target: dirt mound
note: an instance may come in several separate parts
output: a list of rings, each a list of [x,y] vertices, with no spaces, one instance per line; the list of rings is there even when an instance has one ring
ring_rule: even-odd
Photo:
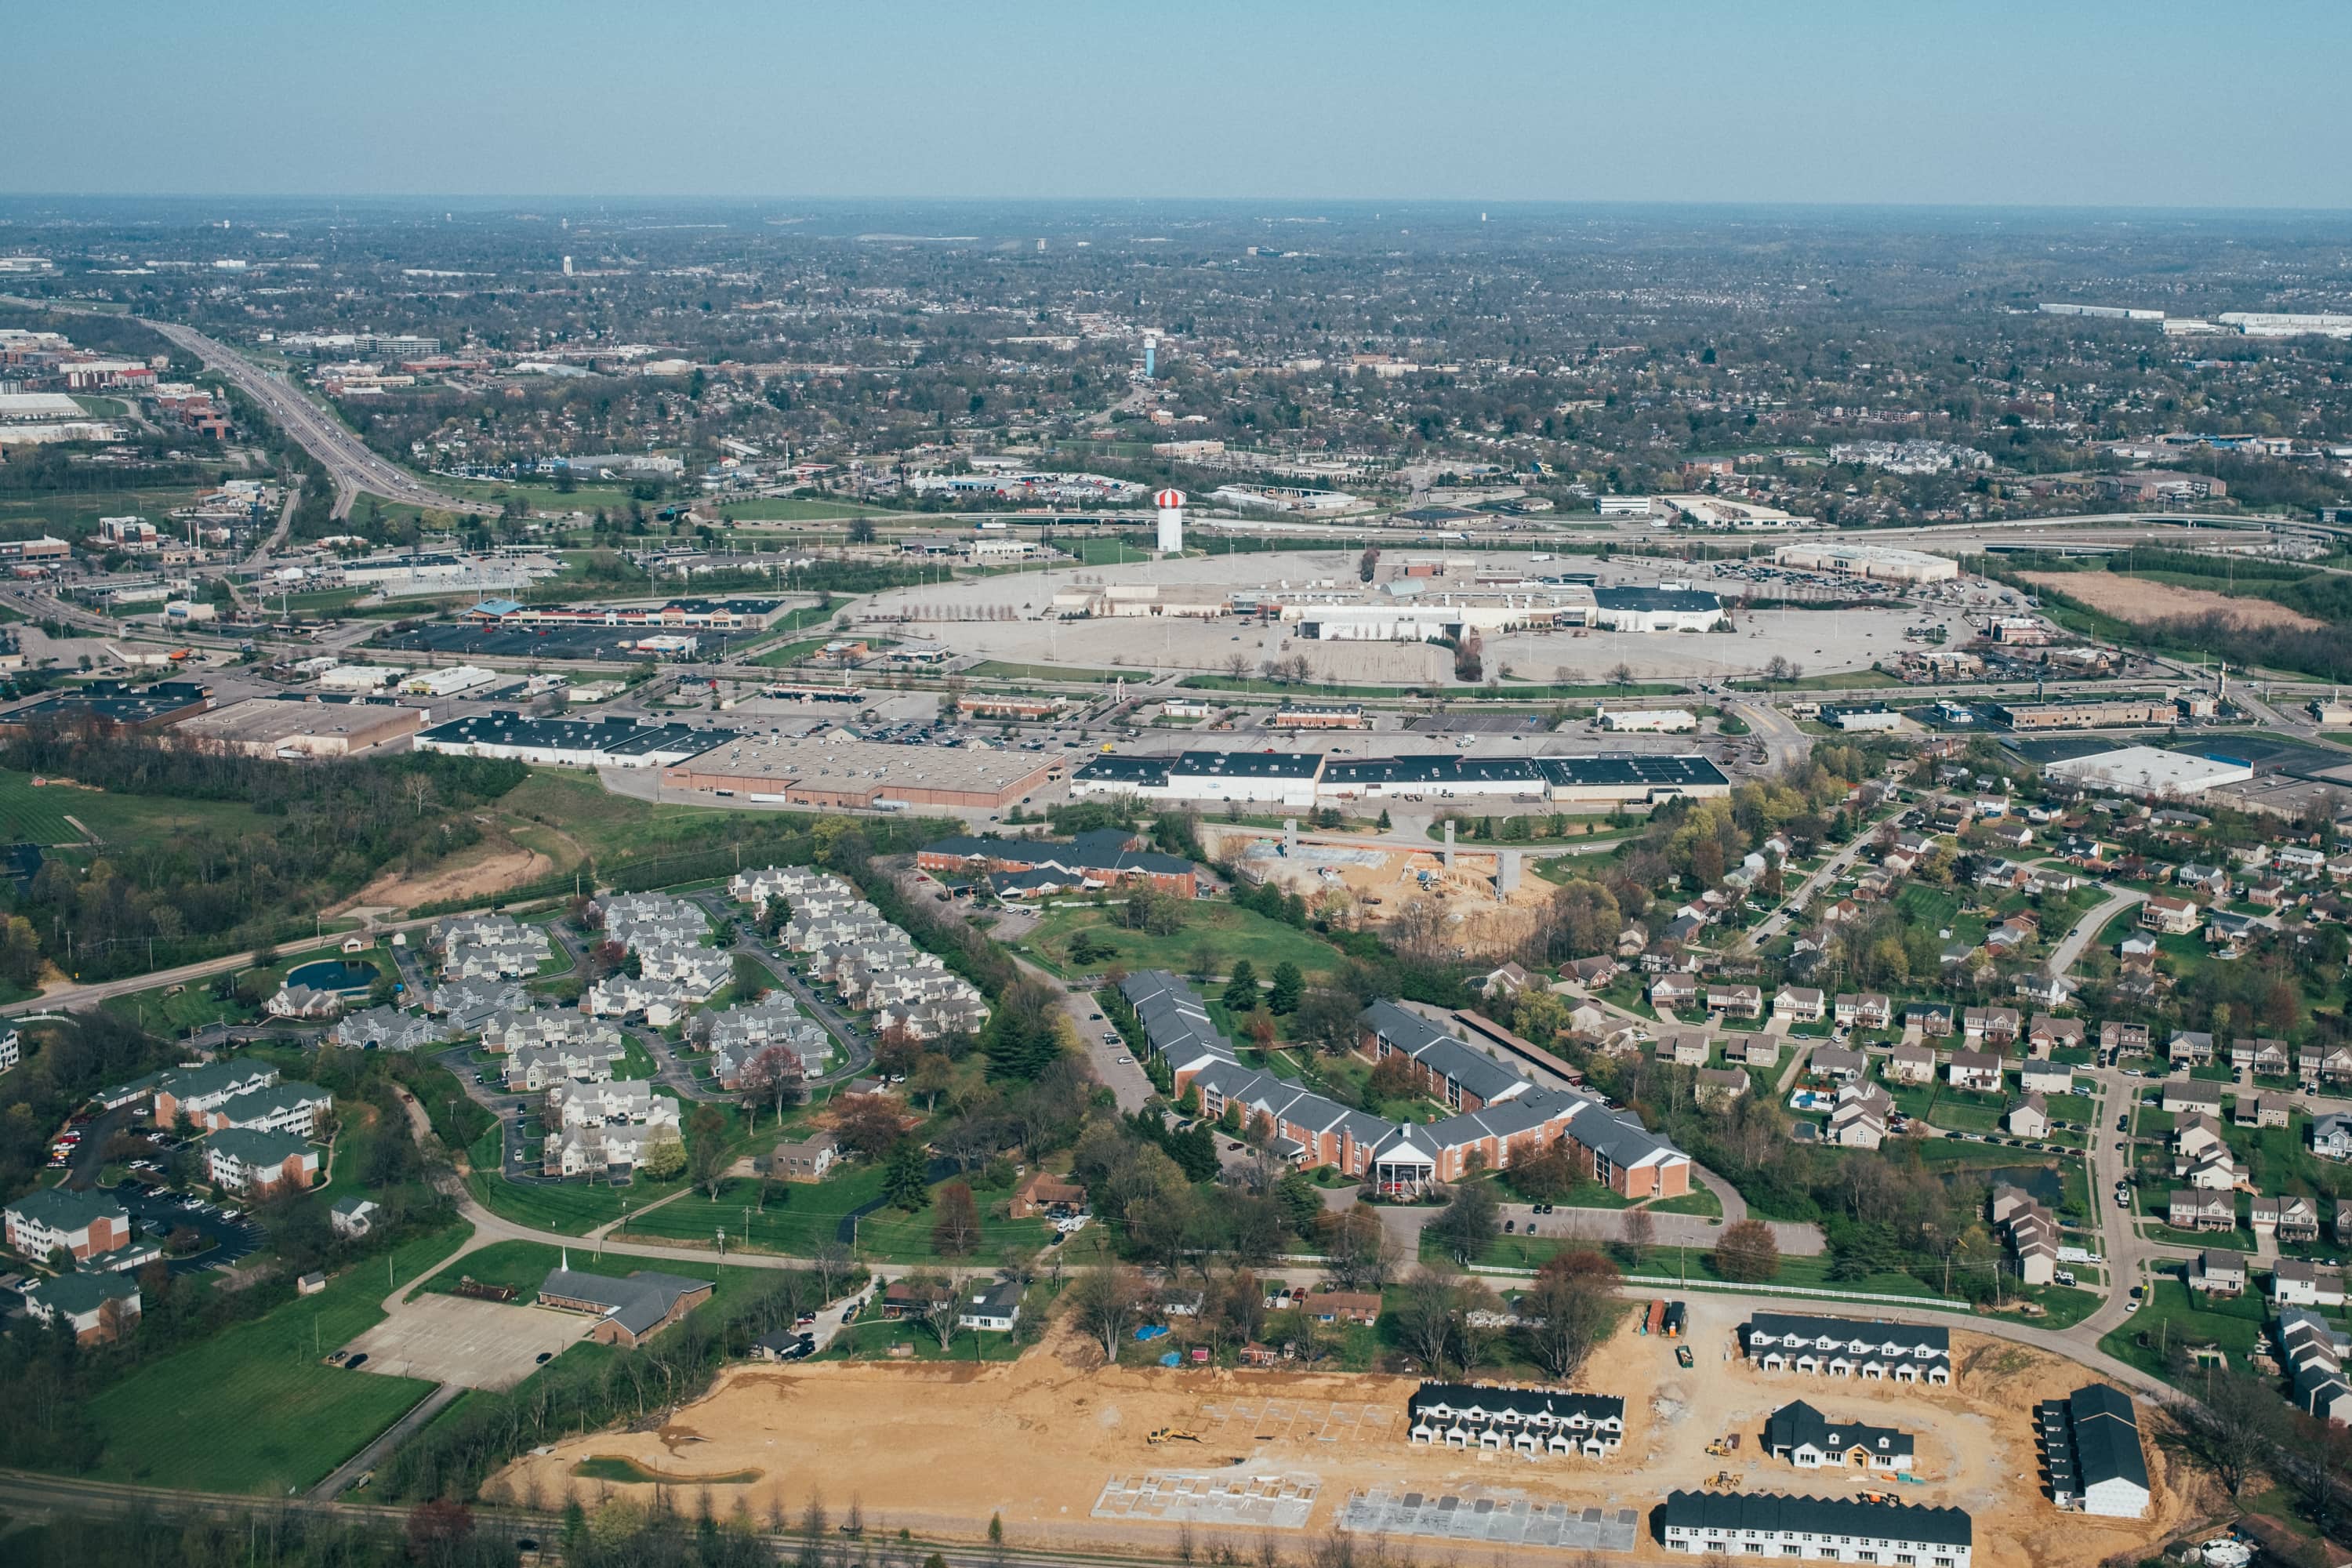
[[[509,841],[478,847],[419,876],[388,871],[327,912],[333,915],[362,906],[383,906],[403,911],[424,904],[457,901],[478,902],[550,874],[555,868],[549,857]]]

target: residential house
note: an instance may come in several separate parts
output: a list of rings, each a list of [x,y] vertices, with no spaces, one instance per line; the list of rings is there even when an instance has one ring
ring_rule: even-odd
[[[2077,1389],[2066,1401],[2044,1401],[2036,1408],[2043,1458],[2051,1479],[2053,1499],[2059,1506],[2098,1517],[2143,1518],[2150,1501],[2149,1479],[2131,1398],[2108,1384],[2092,1384]]]
[[[2211,1033],[2200,1031],[2176,1031],[2169,1038],[2167,1050],[2168,1059],[2175,1066],[2210,1066],[2215,1058],[2215,1043]]]
[[[2339,1161],[2352,1160],[2352,1113],[2330,1112],[2312,1118],[2308,1125],[2307,1133],[2312,1152],[2321,1157]]]
[[[1972,1560],[1973,1531],[1970,1517],[1959,1508],[1876,1504],[1839,1498],[1678,1490],[1669,1493],[1657,1516],[1660,1541],[1669,1553],[1726,1560],[1744,1553],[1775,1558],[1917,1564],[1919,1568],[1968,1568]]]
[[[1916,1028],[1927,1037],[1948,1037],[1954,1030],[1955,1012],[1948,1005],[1930,1003],[1909,1003],[1903,1009],[1903,1026],[1906,1031]]]
[[[2034,1057],[2048,1058],[2054,1050],[2075,1050],[2083,1047],[2086,1036],[2086,1026],[2083,1020],[2073,1018],[2060,1018],[2044,1012],[2035,1014],[2027,1030],[2028,1049]]]
[[[1863,1052],[1834,1046],[1818,1046],[1813,1048],[1806,1063],[1807,1075],[1832,1084],[1857,1081],[1866,1075],[1869,1061]]]
[[[1423,1384],[1408,1400],[1406,1437],[1414,1445],[1487,1452],[1513,1452],[1527,1458],[1557,1457],[1605,1458],[1618,1450],[1623,1437],[1623,1399],[1618,1396],[1433,1382]]]
[[[2151,894],[2141,905],[2139,922],[2142,927],[2168,934],[2188,934],[2196,931],[2202,918],[2200,907],[2190,900],[2161,894]]]
[[[1983,1091],[1997,1091],[2002,1087],[2002,1058],[1989,1052],[1962,1049],[1954,1051],[1947,1062],[1948,1082],[1957,1088]]]
[[[2004,1113],[2003,1127],[2011,1135],[2038,1140],[2047,1136],[2050,1121],[2046,1099],[2041,1092],[2031,1092],[2013,1101]]]
[[[979,1331],[1009,1333],[1014,1330],[1021,1313],[1023,1289],[1016,1280],[1001,1280],[970,1292],[961,1306],[956,1320],[958,1327]]]
[[[1710,1014],[1719,1017],[1755,1017],[1762,1014],[1763,997],[1759,985],[1742,983],[1727,984],[1710,984],[1706,987],[1706,1005]]]
[[[1892,1082],[1909,1085],[1924,1085],[1933,1083],[1936,1075],[1937,1055],[1929,1047],[1905,1044],[1894,1047],[1887,1059],[1886,1075]]]
[[[2161,1107],[2166,1112],[2177,1115],[2192,1112],[2217,1117],[2221,1114],[2225,1096],[2224,1086],[2184,1077],[2174,1077],[2163,1080]]]
[[[1010,1218],[1029,1218],[1044,1215],[1074,1215],[1087,1209],[1087,1194],[1085,1185],[1041,1170],[1032,1173],[1014,1193],[1008,1211]]]
[[[2230,1048],[2231,1066],[2243,1071],[2251,1071],[2258,1076],[2279,1078],[2290,1077],[2294,1071],[2294,1053],[2284,1041],[2267,1037],[2240,1037],[2232,1040]]]
[[[1410,1063],[1414,1084],[1430,1098],[1456,1111],[1475,1111],[1528,1090],[1533,1086],[1518,1073],[1422,1017],[1391,1002],[1378,1000],[1366,1007],[1358,1018],[1358,1050],[1376,1062],[1402,1055]]]
[[[2184,1266],[2184,1282],[2191,1291],[2221,1296],[2242,1295],[2248,1287],[2249,1277],[2245,1255],[2233,1249],[2209,1248],[2200,1250]]]
[[[778,1180],[817,1181],[842,1157],[837,1138],[829,1131],[820,1131],[803,1139],[781,1141],[772,1150],[766,1173]],[[1027,1217],[1017,1214],[1013,1217]]]
[[[1836,998],[1834,1020],[1839,1026],[1879,1030],[1890,1027],[1893,1020],[1893,1007],[1889,996],[1877,993],[1843,994]]]
[[[1691,1028],[1665,1028],[1661,1030],[1654,1047],[1654,1059],[1679,1066],[1704,1067],[1710,1057],[1710,1039],[1704,1030]]]
[[[2099,1047],[2102,1053],[2112,1058],[2147,1056],[2151,1049],[2152,1042],[2148,1026],[2111,1019],[2100,1025]]]
[[[432,1020],[386,1005],[345,1015],[332,1031],[336,1043],[347,1048],[410,1051],[445,1042],[445,1034]]]
[[[2183,1190],[2171,1192],[2168,1202],[2167,1223],[2175,1229],[2203,1231],[2231,1231],[2237,1227],[2237,1215],[2234,1199],[2229,1192]]]
[[[2021,1089],[2046,1094],[2066,1094],[2072,1091],[2074,1068],[2064,1064],[2044,1059],[2029,1058],[2019,1071]]]
[[[1798,1022],[1819,1022],[1827,1015],[1823,993],[1816,987],[1783,986],[1776,993],[1773,1003],[1774,1016]]]
[[[1768,1068],[1777,1066],[1780,1053],[1780,1041],[1778,1037],[1764,1033],[1727,1034],[1723,1041],[1727,1059],[1744,1066]]]
[[[2002,1229],[2016,1258],[2021,1280],[2027,1285],[2049,1284],[2054,1278],[2060,1237],[2058,1223],[2050,1210],[2013,1184],[2000,1184],[1992,1190],[1990,1213],[1994,1225]]]
[[[1892,1472],[1907,1471],[1912,1468],[1915,1445],[1910,1436],[1896,1429],[1853,1422],[1832,1423],[1808,1404],[1800,1400],[1775,1411],[1768,1417],[1764,1432],[1765,1447],[1771,1457],[1804,1470],[1834,1468]]]
[[[1892,1099],[1885,1089],[1874,1084],[1849,1081],[1839,1086],[1835,1102],[1822,1137],[1832,1145],[1874,1150],[1882,1146],[1895,1115]]]
[[[1697,1070],[1694,1085],[1694,1099],[1703,1109],[1720,1110],[1746,1095],[1750,1088],[1750,1079],[1745,1068],[1738,1068],[1724,1069],[1702,1068]]]
[[[2291,1102],[2286,1096],[2273,1093],[2260,1093],[2255,1095],[2237,1097],[2234,1101],[2232,1118],[2235,1124],[2242,1127],[2288,1127],[2291,1120]]]
[[[337,1199],[330,1210],[331,1226],[336,1235],[349,1238],[360,1238],[371,1233],[381,1208],[373,1199],[354,1194]]]
[[[2341,1309],[2347,1300],[2341,1274],[2306,1260],[2282,1258],[2275,1263],[2270,1279],[2272,1299],[2276,1305],[2284,1307]]]

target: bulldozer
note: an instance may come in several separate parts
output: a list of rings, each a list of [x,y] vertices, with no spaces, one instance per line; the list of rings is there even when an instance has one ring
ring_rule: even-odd
[[[1744,1474],[1718,1470],[1717,1475],[1704,1483],[1706,1489],[1728,1491],[1738,1491],[1744,1484]]]
[[[1727,1442],[1722,1438],[1708,1441],[1706,1447],[1706,1453],[1711,1457],[1727,1457],[1732,1451]]]
[[[1147,1443],[1154,1446],[1175,1441],[1186,1441],[1198,1443],[1202,1440],[1199,1435],[1187,1430],[1171,1426],[1155,1429],[1148,1433],[1146,1438]]]

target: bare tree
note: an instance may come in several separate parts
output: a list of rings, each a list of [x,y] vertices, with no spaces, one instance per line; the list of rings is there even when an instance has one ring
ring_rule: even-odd
[[[1118,1348],[1140,1320],[1145,1295],[1141,1281],[1132,1272],[1108,1262],[1089,1268],[1072,1284],[1067,1293],[1076,1325],[1101,1346],[1107,1364],[1116,1363]]]

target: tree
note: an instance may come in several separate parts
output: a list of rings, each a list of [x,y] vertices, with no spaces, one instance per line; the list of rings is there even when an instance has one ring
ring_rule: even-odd
[[[970,1184],[955,1180],[940,1188],[935,1199],[935,1220],[932,1233],[934,1248],[944,1257],[960,1258],[971,1253],[980,1237],[981,1216]]]
[[[901,1137],[889,1152],[883,1176],[882,1194],[887,1202],[911,1214],[922,1208],[929,1197],[928,1156],[922,1144],[911,1137]]]
[[[1255,970],[1250,960],[1244,957],[1234,959],[1222,999],[1227,1009],[1235,1014],[1245,1014],[1255,1010],[1258,1005],[1259,991]]]
[[[1383,1224],[1380,1210],[1370,1205],[1360,1203],[1345,1210],[1328,1212],[1317,1223],[1321,1249],[1326,1260],[1326,1273],[1340,1289],[1376,1294],[1393,1279],[1402,1261],[1402,1248]]]
[[[2168,1407],[2182,1447],[2222,1484],[2234,1501],[2253,1479],[2273,1462],[2286,1428],[2286,1409],[2267,1382],[2248,1373],[2223,1371],[2207,1375],[2201,1404],[2180,1403]]]
[[[1119,1347],[1141,1319],[1144,1293],[1139,1277],[1116,1265],[1104,1263],[1086,1270],[1072,1284],[1066,1293],[1076,1326],[1102,1347],[1106,1365],[1116,1363]]]
[[[779,1122],[783,1108],[798,1101],[803,1084],[802,1063],[796,1055],[778,1044],[760,1049],[740,1068],[736,1089],[755,1120],[758,1107],[763,1102],[770,1103]]]
[[[1601,1252],[1583,1248],[1554,1255],[1538,1272],[1535,1283],[1519,1300],[1517,1338],[1520,1348],[1554,1383],[1572,1383],[1591,1352],[1610,1335],[1616,1315],[1615,1293],[1621,1275]]]
[[[1500,1232],[1499,1206],[1490,1184],[1483,1181],[1466,1181],[1456,1185],[1448,1205],[1427,1227],[1457,1264],[1465,1265],[1484,1254]]]
[[[1395,1314],[1397,1330],[1404,1343],[1428,1371],[1440,1371],[1453,1344],[1456,1323],[1458,1276],[1448,1269],[1423,1265],[1415,1268],[1402,1289]]]
[[[1287,1016],[1297,1010],[1302,999],[1305,982],[1303,971],[1295,962],[1285,960],[1277,964],[1273,973],[1270,990],[1266,998],[1267,1010],[1277,1016]]]
[[[844,1146],[869,1158],[877,1158],[888,1152],[904,1135],[905,1121],[897,1105],[884,1095],[844,1095],[835,1101],[834,1121],[835,1134]]]
[[[1763,1282],[1775,1278],[1780,1271],[1780,1258],[1777,1241],[1769,1223],[1752,1218],[1727,1226],[1712,1253],[1716,1272],[1724,1279],[1739,1282]]]
[[[688,1168],[692,1184],[704,1189],[708,1196],[715,1202],[733,1160],[724,1140],[725,1119],[716,1107],[707,1104],[698,1106],[688,1118],[688,1130],[692,1135],[688,1147]]]
[[[919,1294],[920,1319],[938,1342],[943,1352],[950,1345],[966,1295],[962,1276],[922,1273],[908,1277],[908,1286]]]
[[[686,1170],[688,1155],[682,1138],[676,1129],[664,1127],[653,1132],[645,1142],[636,1169],[649,1179],[657,1182],[674,1179]]]

